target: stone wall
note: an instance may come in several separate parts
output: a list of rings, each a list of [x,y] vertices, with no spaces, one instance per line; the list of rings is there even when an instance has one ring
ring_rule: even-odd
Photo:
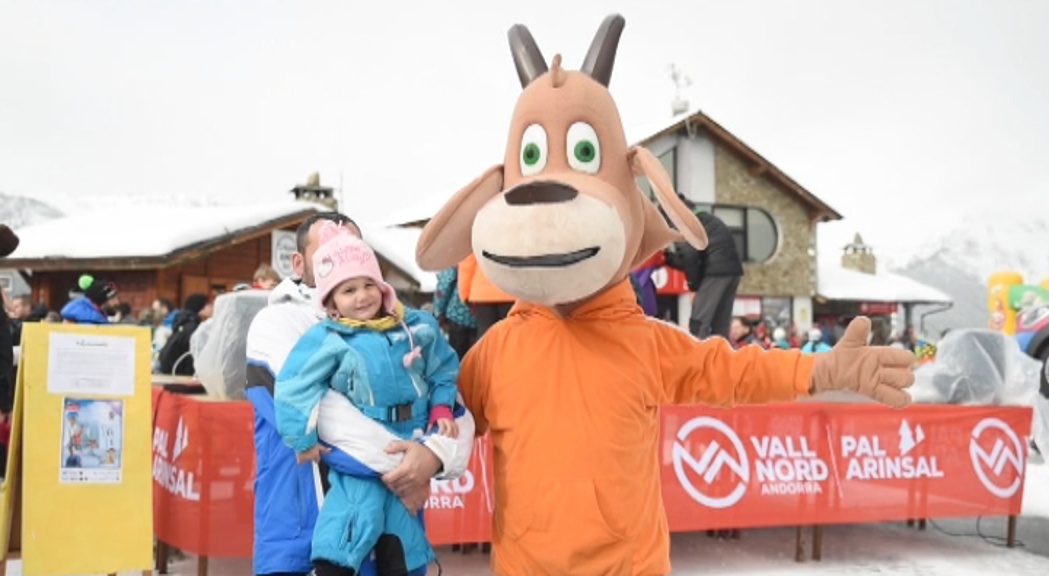
[[[745,273],[738,291],[739,296],[809,296],[815,293],[816,258],[808,254],[809,247],[816,247],[815,226],[803,205],[797,202],[792,195],[760,175],[752,175],[747,166],[738,156],[720,146],[715,146],[716,204],[760,207],[770,214],[778,227],[779,239],[777,250],[770,260],[763,263],[744,262]]]

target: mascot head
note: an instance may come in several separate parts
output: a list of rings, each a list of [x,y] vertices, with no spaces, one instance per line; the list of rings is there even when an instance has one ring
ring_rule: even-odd
[[[424,270],[439,270],[456,264],[473,252],[486,276],[500,289],[519,299],[548,306],[577,304],[624,279],[631,269],[681,236],[697,248],[705,248],[708,239],[702,225],[677,196],[659,161],[643,147],[628,148],[618,110],[608,89],[618,43],[624,24],[621,15],[608,16],[597,32],[580,71],[565,71],[557,54],[548,66],[528,29],[519,24],[509,30],[510,47],[523,88],[514,111],[503,164],[492,168],[459,192],[428,222],[417,245],[417,261]],[[640,191],[634,178],[638,176],[646,177],[657,201],[678,230],[671,229],[652,202]]]

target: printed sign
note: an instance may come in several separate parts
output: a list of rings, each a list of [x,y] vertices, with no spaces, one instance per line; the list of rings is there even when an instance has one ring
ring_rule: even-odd
[[[280,274],[282,278],[286,278],[294,276],[294,269],[292,263],[292,257],[297,251],[295,232],[280,230],[274,230],[271,234],[271,266]]]
[[[124,405],[123,400],[102,400],[65,398],[63,411],[61,455],[59,479],[63,483],[76,483],[117,484],[121,482],[122,468]]]

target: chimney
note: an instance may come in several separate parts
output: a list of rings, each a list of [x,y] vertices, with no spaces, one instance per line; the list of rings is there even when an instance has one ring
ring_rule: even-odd
[[[853,242],[845,246],[841,261],[842,267],[848,269],[868,274],[876,274],[876,258],[871,247],[864,243],[859,233],[856,233]]]
[[[306,201],[321,204],[333,211],[337,211],[337,202],[333,195],[333,188],[329,187],[321,186],[318,172],[315,172],[309,175],[306,184],[298,185],[289,192],[294,194],[296,200]]]

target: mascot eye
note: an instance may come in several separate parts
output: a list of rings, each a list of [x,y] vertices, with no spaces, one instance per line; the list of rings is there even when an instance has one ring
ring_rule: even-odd
[[[567,148],[569,164],[574,170],[590,174],[595,174],[599,171],[601,162],[600,145],[596,132],[592,126],[583,122],[576,122],[570,126],[567,135]]]
[[[526,128],[522,136],[520,166],[522,176],[531,176],[540,172],[545,168],[547,161],[547,135],[544,128],[538,124],[532,124]]]

